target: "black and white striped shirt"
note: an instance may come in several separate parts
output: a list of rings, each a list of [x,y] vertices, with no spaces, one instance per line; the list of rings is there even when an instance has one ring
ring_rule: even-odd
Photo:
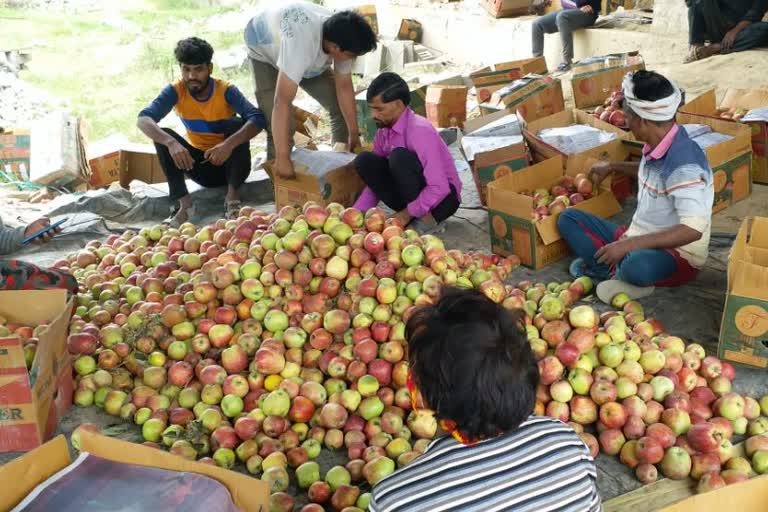
[[[596,512],[602,509],[601,502],[596,486],[596,468],[588,449],[577,434],[567,425],[553,418],[532,416],[513,432],[469,446],[461,444],[451,436],[440,437],[432,442],[424,454],[375,485],[369,507],[370,512],[506,511],[525,512]]]

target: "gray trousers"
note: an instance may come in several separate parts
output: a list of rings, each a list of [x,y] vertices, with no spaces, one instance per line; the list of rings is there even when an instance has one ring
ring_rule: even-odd
[[[302,80],[299,86],[329,112],[333,143],[341,142],[346,144],[348,137],[348,129],[339,105],[336,93],[333,71],[329,70],[314,78]],[[267,123],[267,155],[270,160],[275,157],[275,151],[271,126],[277,80],[279,71],[272,65],[250,58],[250,62],[254,81],[256,99],[259,107],[264,113]],[[291,136],[295,130],[293,115],[289,119]]]
[[[593,14],[585,13],[578,9],[568,9],[553,12],[538,18],[533,24],[532,29],[532,52],[534,57],[539,57],[543,55],[544,43],[544,34],[549,34],[559,32],[561,37],[563,48],[563,62],[569,64],[573,61],[573,31],[579,29],[586,28],[594,25],[597,18],[597,14]]]

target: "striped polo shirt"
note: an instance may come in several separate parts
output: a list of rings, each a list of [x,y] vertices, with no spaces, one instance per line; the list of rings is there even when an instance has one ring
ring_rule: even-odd
[[[440,437],[431,443],[424,454],[379,482],[373,487],[369,512],[505,511],[526,512],[591,512],[601,510],[601,502],[596,486],[596,468],[588,449],[579,436],[567,425],[552,418],[531,416],[514,431],[473,445],[463,445],[451,436]]]
[[[685,130],[675,124],[656,148],[645,147],[638,174],[638,186],[637,207],[630,226],[625,235],[631,237],[652,234],[682,224],[703,234],[699,240],[675,249],[695,268],[702,268],[707,260],[710,237],[712,208],[714,200],[713,174],[703,150],[690,138]]]
[[[185,127],[190,144],[195,148],[205,151],[225,140],[231,134],[232,121],[236,114],[260,128],[266,128],[266,121],[262,112],[249,102],[235,86],[225,81],[210,77],[206,96],[199,99],[190,92],[182,80],[165,87],[151,105],[140,112],[138,117],[147,116],[158,122],[174,109]]]

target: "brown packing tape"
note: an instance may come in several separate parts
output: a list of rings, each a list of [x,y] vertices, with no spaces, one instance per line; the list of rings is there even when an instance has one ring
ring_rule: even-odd
[[[62,434],[54,439],[20,457],[10,461],[0,467],[0,480],[6,483],[3,492],[0,492],[0,510],[9,510],[23,500],[37,485],[68,465],[71,461],[66,439]],[[13,481],[12,485],[6,484]]]
[[[82,450],[112,461],[183,472],[189,472],[211,477],[227,487],[236,506],[247,512],[264,511],[269,510],[269,486],[264,482],[239,473],[214,466],[190,461],[157,449],[86,432],[81,437],[81,446]]]

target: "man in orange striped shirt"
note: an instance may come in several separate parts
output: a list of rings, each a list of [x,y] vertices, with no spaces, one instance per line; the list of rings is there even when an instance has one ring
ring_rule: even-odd
[[[185,173],[195,182],[205,187],[228,186],[225,205],[227,219],[236,217],[240,207],[238,190],[248,177],[251,167],[249,141],[267,126],[263,113],[249,102],[235,86],[211,76],[213,48],[204,40],[194,37],[178,41],[174,54],[180,66],[182,79],[173,84],[166,86],[153,103],[139,113],[137,127],[155,143],[159,160],[168,181],[170,200],[177,202],[167,222],[174,227],[194,219],[194,207],[185,183]],[[175,110],[185,127],[188,140],[172,130],[160,128],[158,124],[171,110]]]

